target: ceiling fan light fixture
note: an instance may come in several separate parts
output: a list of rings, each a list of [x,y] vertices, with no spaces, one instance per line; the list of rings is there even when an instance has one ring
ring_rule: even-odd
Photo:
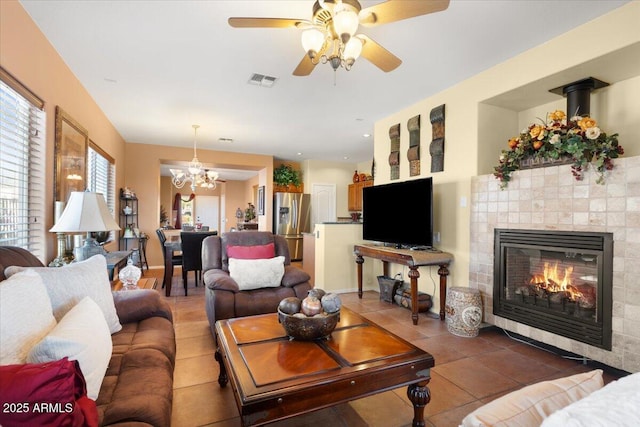
[[[362,40],[356,37],[353,37],[346,43],[343,55],[348,66],[352,65],[355,61],[361,55],[363,45]]]
[[[301,38],[303,48],[308,54],[311,59],[314,59],[317,54],[321,49],[324,43],[325,36],[321,31],[315,28],[314,28],[303,31]]]
[[[337,35],[341,38],[342,42],[346,44],[349,40],[356,32],[358,28],[359,22],[358,14],[344,3],[343,3],[335,8],[333,19],[333,27]]]

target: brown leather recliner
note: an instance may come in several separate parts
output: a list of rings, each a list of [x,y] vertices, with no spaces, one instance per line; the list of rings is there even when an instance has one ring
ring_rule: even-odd
[[[203,278],[206,289],[206,311],[212,333],[217,342],[215,330],[215,322],[219,320],[268,313],[276,313],[279,302],[286,297],[296,296],[301,299],[305,298],[312,287],[309,281],[310,277],[307,273],[296,267],[291,265],[289,252],[287,243],[284,237],[269,232],[259,231],[224,232],[221,236],[210,236],[203,241],[202,252],[202,266]],[[263,288],[241,291],[235,281],[230,277],[227,250],[227,246],[250,246],[265,245],[274,242],[275,256],[284,256],[285,272],[279,287]],[[215,358],[222,366],[222,360],[217,348]],[[218,383],[223,384],[223,368]]]

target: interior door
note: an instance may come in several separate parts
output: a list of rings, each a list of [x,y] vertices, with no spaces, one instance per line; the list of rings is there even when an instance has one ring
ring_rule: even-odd
[[[312,218],[311,230],[315,229],[315,224],[326,222],[334,222],[337,220],[336,209],[336,184],[312,184],[311,218]]]
[[[219,196],[211,196],[197,195],[195,201],[195,223],[200,223],[205,226],[209,226],[211,231],[220,231],[219,212]]]

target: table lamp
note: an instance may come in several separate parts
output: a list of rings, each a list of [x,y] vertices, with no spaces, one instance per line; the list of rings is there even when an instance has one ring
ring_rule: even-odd
[[[108,209],[103,194],[91,192],[72,192],[65,208],[62,214],[55,224],[49,231],[59,233],[73,233],[86,232],[87,236],[85,240],[84,246],[75,249],[74,254],[77,261],[87,259],[96,254],[104,254],[104,250],[91,236],[91,232],[110,231],[120,229]]]

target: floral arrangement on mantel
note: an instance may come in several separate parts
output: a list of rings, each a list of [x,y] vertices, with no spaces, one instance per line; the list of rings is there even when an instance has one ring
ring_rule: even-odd
[[[511,138],[508,143],[510,150],[503,150],[499,159],[499,165],[495,167],[494,176],[501,181],[501,188],[505,188],[510,180],[512,172],[520,169],[522,162],[531,159],[543,163],[571,163],[572,173],[576,180],[582,180],[584,171],[591,165],[598,173],[597,184],[603,184],[605,171],[613,169],[612,159],[617,158],[624,153],[623,147],[618,144],[618,134],[608,135],[599,128],[596,121],[589,117],[575,116],[566,121],[566,115],[561,109],[548,114],[547,122],[539,118],[541,124],[533,123],[523,130],[519,136]]]

